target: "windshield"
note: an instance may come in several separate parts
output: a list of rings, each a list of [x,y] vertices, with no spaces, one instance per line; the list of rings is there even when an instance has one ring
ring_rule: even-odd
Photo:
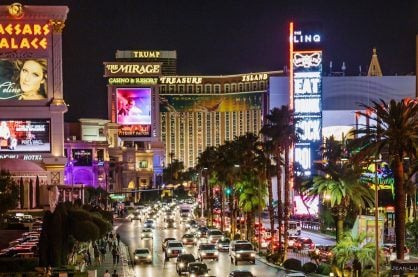
[[[186,234],[182,237],[185,238],[193,238],[195,237],[191,234]]]
[[[203,244],[198,247],[202,250],[215,250],[215,245],[209,244]]]
[[[149,250],[147,249],[137,249],[135,252],[135,254],[148,254],[149,252]]]
[[[253,250],[253,248],[251,244],[236,244],[235,246],[235,250],[239,251],[240,250]]]
[[[222,235],[222,232],[218,230],[214,230],[216,231],[210,231],[210,233],[208,234],[213,235]]]
[[[152,232],[152,230],[150,229],[143,229],[142,232]]]
[[[230,240],[229,239],[226,239],[218,241],[221,243],[225,243],[229,244],[230,242]]]
[[[169,247],[180,247],[180,248],[184,246],[180,243],[169,243]]]

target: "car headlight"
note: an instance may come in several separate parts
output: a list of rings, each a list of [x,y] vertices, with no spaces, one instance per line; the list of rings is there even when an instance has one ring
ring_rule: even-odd
[[[183,239],[183,242],[186,243],[188,241],[185,239]]]
[[[138,259],[140,257],[136,256],[135,255],[135,259]]]
[[[153,257],[150,255],[148,255],[147,258],[150,259]]]
[[[186,265],[185,264],[181,262],[180,264],[179,262],[179,267],[182,268]]]
[[[255,253],[251,253],[251,257],[255,257]]]
[[[218,247],[222,247],[222,244],[218,244]]]
[[[170,249],[168,249],[168,253],[171,253],[173,251]]]
[[[219,253],[220,252],[216,251],[215,250],[214,255],[218,255]]]
[[[202,252],[201,255],[204,256],[207,254],[204,252]]]
[[[237,253],[237,257],[240,257],[242,255],[238,254]]]

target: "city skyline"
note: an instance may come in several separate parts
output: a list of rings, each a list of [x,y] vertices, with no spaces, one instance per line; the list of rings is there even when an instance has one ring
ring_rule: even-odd
[[[57,1],[34,0],[20,2],[24,5],[65,5],[70,8],[63,34],[63,63],[64,97],[70,109],[65,115],[66,121],[75,121],[79,118],[107,118],[107,98],[103,62],[114,61],[116,50],[177,50],[177,66],[179,75],[212,75],[235,74],[282,69],[287,65],[288,51],[287,39],[289,22],[319,22],[322,27],[324,59],[324,74],[330,73],[329,63],[333,62],[333,71],[341,71],[341,64],[345,62],[347,75],[359,75],[359,65],[365,73],[375,46],[384,75],[403,75],[412,74],[415,70],[415,39],[418,29],[417,3],[413,0],[394,4],[371,1],[363,3],[335,3],[331,1],[321,1],[313,3],[309,1],[299,1],[295,3],[288,1],[241,1],[237,3],[230,1],[157,1],[143,2],[126,0],[121,3],[109,0],[100,2],[100,7],[96,1],[57,0]],[[94,104],[90,101],[80,101],[80,99],[96,99]]]

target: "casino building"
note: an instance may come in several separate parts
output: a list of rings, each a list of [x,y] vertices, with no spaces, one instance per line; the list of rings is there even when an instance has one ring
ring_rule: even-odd
[[[67,160],[64,153],[64,114],[67,110],[67,106],[64,100],[62,81],[62,33],[69,7],[63,6],[23,6],[17,2],[8,6],[0,5],[0,159],[0,169],[9,170],[19,184],[20,192],[19,207],[27,209],[40,208],[49,206],[48,193],[57,189],[64,190],[64,170]],[[72,192],[75,197],[82,197],[79,188],[75,187]],[[15,165],[18,161],[20,166]]]

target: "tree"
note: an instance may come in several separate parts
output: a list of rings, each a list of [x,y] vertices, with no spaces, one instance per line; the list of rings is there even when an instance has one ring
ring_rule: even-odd
[[[377,159],[381,155],[383,159],[387,160],[394,175],[395,207],[395,220],[396,250],[398,259],[404,259],[405,233],[406,209],[405,210],[406,195],[405,186],[406,186],[404,162],[406,158],[416,163],[418,142],[418,101],[415,99],[404,99],[398,102],[392,100],[388,103],[382,100],[378,101],[372,101],[372,105],[362,105],[367,111],[358,113],[365,118],[370,123],[351,132],[356,138],[351,145],[358,151],[354,157],[355,162]],[[411,168],[415,168],[415,172],[411,172],[410,177],[416,172],[416,167]]]
[[[362,184],[360,178],[361,172],[361,168],[356,167],[348,163],[343,163],[345,164],[337,165],[329,164],[321,168],[323,175],[314,176],[312,181],[307,183],[305,189],[308,196],[312,198],[319,196],[323,199],[327,199],[331,208],[336,221],[336,228],[337,232],[336,237],[337,242],[342,239],[344,228],[343,224],[348,210],[350,206],[356,209],[360,207],[372,206],[374,198],[369,187]]]
[[[9,210],[14,208],[17,206],[19,195],[19,189],[17,184],[9,172],[1,169],[0,174],[0,214],[1,216]]]
[[[369,266],[375,266],[374,260],[376,249],[373,241],[369,242],[366,241],[367,237],[367,233],[360,233],[357,237],[353,236],[348,232],[337,244],[332,251],[333,255],[333,263],[337,265],[342,273],[342,276],[344,276],[344,270],[346,266],[350,263],[352,263],[354,272],[354,276],[371,276],[369,272],[364,275],[362,275],[362,271]]]

